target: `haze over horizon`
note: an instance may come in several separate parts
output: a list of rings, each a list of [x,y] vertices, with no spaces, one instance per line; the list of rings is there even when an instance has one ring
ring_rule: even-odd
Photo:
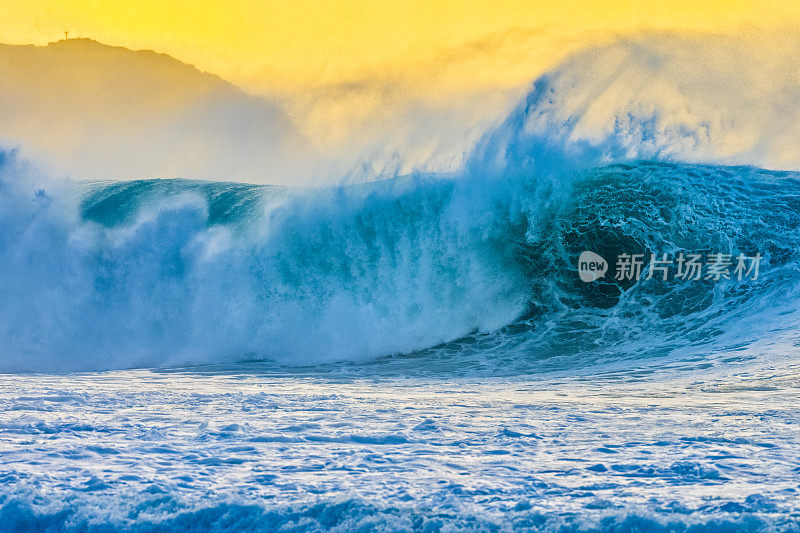
[[[0,42],[15,44],[42,44],[63,38],[65,31],[72,37],[83,37],[133,49],[153,49],[252,90],[339,84],[383,76],[404,77],[443,58],[465,53],[469,56],[508,46],[513,48],[520,35],[536,35],[541,48],[536,59],[541,67],[563,58],[563,44],[578,40],[586,47],[615,35],[630,35],[643,32],[726,33],[748,30],[777,30],[800,18],[800,5],[778,0],[705,1],[669,0],[648,3],[619,0],[608,2],[569,0],[560,3],[514,0],[500,4],[486,0],[465,3],[448,0],[335,1],[301,0],[289,4],[243,0],[221,3],[206,0],[159,2],[153,0],[109,5],[98,0],[6,0],[0,7],[0,19],[15,22],[0,27]],[[480,73],[479,77],[514,85],[530,75],[528,64],[500,71]],[[458,83],[480,83],[473,72],[463,72]]]
[[[645,131],[628,132],[634,139],[648,133],[665,140],[683,134],[687,157],[701,161],[757,161],[766,168],[789,169],[800,167],[800,157],[795,146],[796,118],[780,109],[791,109],[798,90],[797,67],[798,35],[753,33],[730,36],[646,34],[634,39],[619,39],[571,52],[570,58],[539,72],[517,87],[475,86],[451,92],[447,87],[454,70],[473,70],[504,62],[525,64],[525,56],[509,55],[510,46],[472,51],[470,68],[464,67],[465,54],[455,54],[455,64],[442,61],[430,66],[425,88],[411,79],[378,78],[267,97],[252,95],[214,74],[206,73],[165,54],[111,46],[87,39],[60,40],[46,46],[0,45],[0,96],[7,105],[0,112],[0,142],[4,148],[22,147],[23,153],[77,179],[175,177],[296,185],[325,184],[378,179],[414,172],[456,172],[482,138],[510,117],[538,77],[541,84],[561,78],[568,84],[560,89],[546,120],[551,121],[567,112],[576,139],[603,139],[617,125],[635,118],[653,124]],[[517,51],[534,47],[518,33]]]

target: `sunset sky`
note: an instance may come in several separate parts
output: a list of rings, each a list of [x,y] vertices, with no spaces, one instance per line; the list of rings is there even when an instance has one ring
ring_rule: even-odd
[[[614,33],[629,33],[643,30],[721,32],[755,28],[774,28],[800,20],[800,3],[781,0],[665,0],[650,2],[610,0],[602,1],[477,0],[469,1],[435,0],[296,0],[291,2],[243,0],[220,2],[193,0],[115,2],[95,0],[3,0],[0,6],[0,42],[15,44],[42,44],[63,38],[66,30],[73,37],[89,37],[109,44],[160,51],[242,85],[300,86],[348,82],[382,72],[403,73],[461,49],[502,41],[507,34],[546,32],[538,42],[544,63],[561,48],[561,39],[590,40]],[[516,79],[514,68],[506,67],[495,76]]]

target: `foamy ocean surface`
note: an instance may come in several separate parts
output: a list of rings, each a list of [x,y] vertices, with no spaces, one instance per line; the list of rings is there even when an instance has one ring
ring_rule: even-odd
[[[578,376],[540,376],[524,379],[504,379],[364,377],[359,371],[319,375],[261,373],[256,368],[166,372],[132,371],[41,377],[18,376],[2,378],[2,488],[0,520],[5,531],[194,531],[353,530],[712,531],[796,530],[798,526],[798,475],[800,451],[797,368],[785,366],[754,372],[738,356],[719,364],[729,370],[711,379],[695,365],[677,365],[665,373],[583,372]]]
[[[371,183],[312,189],[174,180],[86,183],[52,179],[11,151],[0,155],[0,531],[104,532],[109,531],[800,531],[800,175],[795,171],[793,129],[761,136],[771,115],[748,130],[737,120],[719,120],[721,110],[747,107],[706,93],[687,107],[692,85],[677,83],[684,98],[639,105],[633,95],[618,108],[591,89],[593,68],[616,73],[602,58],[624,62],[637,79],[652,79],[671,59],[692,60],[652,44],[588,53],[542,77],[508,118],[473,146],[461,171],[447,174],[413,173]],[[761,257],[759,276],[690,280],[673,276],[583,283],[577,275],[577,257],[590,250],[612,262],[621,254],[723,254]],[[774,120],[789,106],[776,95]],[[609,95],[619,93],[609,73]]]

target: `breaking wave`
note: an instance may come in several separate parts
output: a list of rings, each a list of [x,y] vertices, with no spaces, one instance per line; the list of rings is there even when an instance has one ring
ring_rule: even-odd
[[[739,346],[763,335],[795,334],[800,284],[800,174],[732,165],[746,161],[776,168],[795,168],[783,136],[735,144],[732,135],[743,130],[738,119],[727,119],[711,97],[694,101],[681,76],[665,77],[683,57],[670,42],[622,44],[585,53],[538,80],[523,103],[477,145],[462,170],[452,175],[414,174],[368,184],[312,189],[174,180],[150,180],[114,183],[66,183],[48,178],[9,152],[0,158],[0,342],[2,371],[63,371],[253,361],[292,366],[339,362],[365,362],[397,354],[421,353],[435,360],[458,360],[459,367],[521,372],[559,355],[571,355],[583,361],[646,356],[710,346]],[[761,276],[756,280],[643,280],[637,283],[613,280],[584,285],[576,275],[576,258],[585,249],[611,259],[621,253],[652,254],[690,252],[762,255]],[[640,87],[620,103],[609,98],[633,79],[655,79],[659,92]],[[594,78],[594,68],[615,74]]]
[[[79,192],[67,186],[43,189],[36,180],[19,179],[25,168],[8,156],[4,159],[0,208],[0,307],[4,370],[72,370],[262,360],[295,366],[335,361],[358,361],[438,347],[445,351],[494,353],[490,360],[523,362],[565,352],[637,353],[645,342],[655,347],[709,342],[740,327],[758,313],[785,314],[796,308],[800,277],[800,175],[747,168],[648,162],[609,165],[582,171],[569,181],[537,180],[533,175],[494,179],[417,176],[357,186],[308,190],[234,184],[165,180],[91,185]],[[585,249],[610,258],[622,253],[656,254],[700,251],[763,256],[759,280],[615,280],[584,285],[576,275],[576,258]]]

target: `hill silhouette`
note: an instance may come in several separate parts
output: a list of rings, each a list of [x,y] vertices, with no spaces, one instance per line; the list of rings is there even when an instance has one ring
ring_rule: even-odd
[[[280,107],[262,98],[252,96],[215,75],[202,72],[165,54],[108,46],[89,39],[70,39],[39,46],[0,45],[0,146],[21,147],[24,153],[44,159],[58,170],[80,179],[164,177],[169,176],[273,182],[287,182],[280,169],[307,149],[307,144]]]

